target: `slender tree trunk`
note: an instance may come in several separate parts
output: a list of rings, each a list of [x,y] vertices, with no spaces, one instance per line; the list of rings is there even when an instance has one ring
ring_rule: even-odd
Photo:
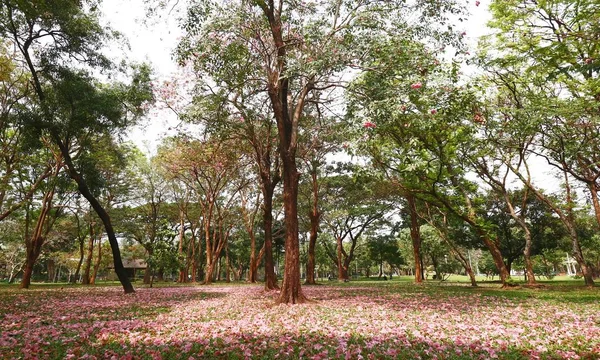
[[[318,207],[318,187],[316,165],[314,164],[311,172],[312,184],[312,206],[309,215],[311,225],[308,249],[308,254],[306,279],[305,284],[317,284],[314,277],[315,271],[315,251],[318,235],[318,231],[320,219],[320,213]]]
[[[29,288],[34,266],[41,252],[41,248],[45,241],[44,232],[44,225],[52,207],[52,201],[54,194],[54,189],[46,192],[42,201],[42,206],[33,232],[29,238],[26,231],[26,263],[20,288]]]
[[[57,134],[52,134],[55,140],[60,149],[66,163],[69,175],[78,185],[78,189],[82,196],[88,201],[103,223],[111,248],[114,261],[114,265],[115,271],[121,283],[125,293],[132,293],[135,291],[128,277],[122,262],[118,241],[115,234],[110,217],[98,200],[91,192],[86,182],[81,175],[77,171],[70,156],[68,147],[62,141]]]
[[[180,222],[179,226],[180,226],[179,230],[178,239],[179,239],[178,244],[178,253],[181,260],[183,257],[183,251],[185,235],[184,220],[184,212],[180,205],[179,214]],[[179,268],[178,282],[181,283],[187,282],[187,266],[184,265]]]
[[[575,221],[575,217],[573,209],[574,205],[572,198],[568,175],[566,171],[564,171],[565,182],[566,200],[567,203],[566,218],[568,225],[568,229],[572,242],[573,256],[580,267],[583,275],[586,286],[594,286],[593,274],[586,261],[583,254],[576,229]]]
[[[230,263],[229,253],[228,244],[225,249],[226,253],[226,257],[225,255],[226,261],[225,259],[226,266],[225,264],[226,270],[226,280],[225,278],[226,283],[230,283],[231,282]]]
[[[47,281],[50,282],[55,282],[56,268],[54,259],[48,259],[47,264]]]
[[[507,281],[510,277],[510,273],[504,262],[503,257],[498,247],[494,241],[490,239],[488,235],[483,230],[477,229],[479,235],[490,252],[491,255],[499,273],[500,278],[503,286],[507,286]]]
[[[413,248],[413,252],[415,267],[415,283],[419,284],[423,282],[423,276],[421,257],[421,245],[420,228],[418,220],[418,213],[417,213],[415,197],[412,194],[408,193],[405,196],[408,202],[408,207],[410,218],[410,234],[412,242]]]
[[[98,249],[96,262],[95,262],[92,275],[90,280],[90,284],[95,285],[102,258],[102,243],[101,236],[99,236],[98,239]]]
[[[88,242],[87,253],[84,268],[84,272],[82,282],[85,286],[90,284],[90,274],[92,261],[93,257],[93,253],[95,238],[95,234],[93,230],[93,223],[90,223],[89,227],[90,229],[90,233]]]
[[[600,202],[598,198],[598,186],[597,186],[595,181],[593,182],[588,183],[588,187],[591,193],[592,202],[598,226],[600,226]]]
[[[84,258],[84,237],[80,236],[78,236],[79,244],[79,250],[80,256],[75,274],[72,278],[69,279],[71,283],[76,283],[79,277]]]
[[[274,271],[273,248],[273,238],[272,234],[273,228],[272,205],[273,195],[273,189],[263,185],[264,199],[263,219],[265,242],[264,241],[265,255],[265,290],[268,291],[279,288],[277,278]]]

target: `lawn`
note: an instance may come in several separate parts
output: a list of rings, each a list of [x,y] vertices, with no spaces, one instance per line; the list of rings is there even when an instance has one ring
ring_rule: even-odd
[[[312,302],[297,306],[274,305],[275,293],[265,293],[260,285],[226,286],[222,285],[175,287],[138,288],[135,294],[123,295],[120,288],[113,286],[84,288],[79,286],[39,287],[26,291],[7,286],[0,287],[0,358],[81,359],[105,358],[124,359],[293,359],[487,359],[491,358],[510,359],[600,359],[600,295],[598,289],[585,289],[574,283],[547,284],[541,289],[520,288],[501,290],[494,283],[474,289],[464,284],[431,282],[419,287],[396,278],[394,281],[365,281],[302,287]]]

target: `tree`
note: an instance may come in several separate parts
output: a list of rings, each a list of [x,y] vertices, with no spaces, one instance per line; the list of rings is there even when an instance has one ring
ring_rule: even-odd
[[[587,264],[578,238],[571,189],[571,177],[585,184],[590,192],[598,220],[600,222],[600,206],[597,180],[600,175],[596,165],[597,156],[598,120],[597,109],[600,98],[600,91],[597,86],[598,62],[600,49],[597,37],[588,36],[599,32],[597,4],[593,1],[554,0],[541,2],[512,0],[505,2],[495,0],[490,8],[494,17],[491,25],[501,30],[492,44],[495,50],[494,62],[502,67],[501,73],[510,75],[505,84],[518,99],[521,113],[528,112],[538,125],[534,146],[528,150],[542,157],[563,174],[565,180],[566,206],[562,208],[538,195],[535,189],[528,185],[538,198],[552,208],[568,229],[572,241],[573,255],[581,268],[587,285],[593,285],[593,276]],[[524,74],[511,72],[517,64]],[[526,176],[519,176],[523,181],[527,181]],[[510,119],[518,115],[511,112]]]
[[[218,3],[195,3],[190,7],[184,27],[189,35],[181,42],[179,50],[182,61],[191,60],[202,77],[209,77],[212,84],[225,84],[211,88],[212,92],[233,96],[229,89],[247,86],[260,94],[258,104],[269,103],[271,117],[277,125],[279,158],[281,162],[286,235],[286,262],[284,278],[278,303],[299,303],[305,300],[300,283],[299,245],[297,204],[299,175],[296,159],[306,106],[311,100],[319,98],[316,94],[341,84],[342,70],[349,70],[352,64],[371,50],[366,44],[368,38],[386,30],[404,31],[407,22],[403,14],[414,10],[422,24],[430,24],[442,18],[444,13],[455,9],[452,1],[443,2],[441,8],[439,2],[419,2],[414,6],[401,2],[372,3],[360,0],[347,3],[336,1],[324,1],[320,4],[304,4],[295,2],[254,0],[250,2],[230,2],[223,6]]]
[[[78,157],[84,160],[86,154],[97,136],[110,136],[115,130],[127,127],[143,112],[143,106],[153,99],[149,82],[150,72],[147,67],[139,66],[131,76],[131,84],[100,85],[85,68],[76,68],[73,62],[99,69],[107,69],[111,65],[107,58],[99,53],[99,44],[108,38],[108,33],[99,25],[97,8],[94,3],[74,2],[66,0],[30,3],[4,0],[0,4],[0,33],[4,39],[9,39],[19,51],[20,57],[28,69],[31,83],[37,98],[37,105],[30,115],[30,120],[26,125],[32,135],[45,135],[59,149],[70,177],[77,183],[79,191],[87,200],[103,222],[112,250],[116,272],[127,294],[134,291],[124,270],[117,241],[110,217],[99,201],[88,183],[92,177],[87,170],[93,170],[93,166],[77,161]]]
[[[345,281],[349,280],[349,266],[354,257],[354,252],[362,235],[377,224],[382,225],[381,221],[384,217],[391,217],[393,205],[392,201],[394,194],[386,190],[387,184],[368,174],[361,174],[359,169],[354,169],[356,173],[343,173],[349,169],[342,168],[339,175],[331,175],[323,179],[322,184],[324,188],[322,218],[324,225],[329,229],[335,240],[335,250],[327,247],[330,257],[336,265],[338,270],[338,281]],[[350,242],[348,249],[344,246],[346,242]]]

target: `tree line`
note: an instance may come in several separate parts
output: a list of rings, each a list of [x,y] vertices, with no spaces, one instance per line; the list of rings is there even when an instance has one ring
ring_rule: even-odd
[[[122,261],[121,249],[127,242],[140,244],[151,275],[176,268],[179,281],[213,282],[223,271],[258,282],[259,267],[267,290],[280,289],[279,303],[303,303],[301,273],[308,284],[316,283],[317,264],[336,272],[337,279],[347,280],[362,258],[397,269],[408,264],[416,282],[422,282],[429,263],[440,277],[450,259],[475,281],[470,250],[484,249],[504,287],[511,284],[511,265],[521,261],[529,284],[535,284],[540,265],[557,267],[556,249],[568,250],[587,285],[593,285],[599,269],[597,229],[600,221],[597,145],[599,108],[598,5],[592,1],[491,1],[493,34],[482,39],[474,55],[465,47],[461,25],[469,9],[457,1],[309,1],[189,2],[180,25],[185,32],[174,53],[183,75],[158,83],[147,64],[116,63],[105,55],[107,45],[121,41],[119,34],[102,25],[97,1],[28,2],[5,0],[0,2],[1,161],[0,174],[0,226],[5,272],[12,274],[22,265],[22,286],[28,288],[38,257],[52,248],[77,247],[79,256],[73,278],[92,283],[103,259],[109,259],[126,293],[134,290]],[[152,159],[122,140],[121,134],[152,114],[157,107],[174,113],[187,130],[163,140]],[[532,175],[534,159],[541,159],[560,176],[561,193],[551,194]],[[23,264],[9,261],[12,243],[26,254]],[[478,67],[477,75],[466,77],[461,72],[467,64]],[[281,284],[275,272],[277,253],[282,255]],[[108,239],[110,253],[102,253],[103,239]],[[148,6],[160,13],[162,5],[149,1]]]

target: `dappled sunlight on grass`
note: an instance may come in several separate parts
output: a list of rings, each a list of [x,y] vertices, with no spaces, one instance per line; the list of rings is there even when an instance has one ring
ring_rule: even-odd
[[[586,301],[559,302],[560,290],[500,290],[496,288],[471,288],[467,286],[440,286],[433,283],[417,286],[402,282],[373,283],[353,282],[303,287],[312,302],[297,306],[275,305],[276,292],[263,292],[263,285],[141,288],[134,294],[124,296],[120,288],[77,288],[29,291],[0,291],[0,300],[4,305],[0,311],[0,358],[146,358],[240,358],[300,358],[311,359],[408,358],[480,359],[496,358],[600,358],[600,305],[597,289],[571,292],[576,300],[578,296]]]

